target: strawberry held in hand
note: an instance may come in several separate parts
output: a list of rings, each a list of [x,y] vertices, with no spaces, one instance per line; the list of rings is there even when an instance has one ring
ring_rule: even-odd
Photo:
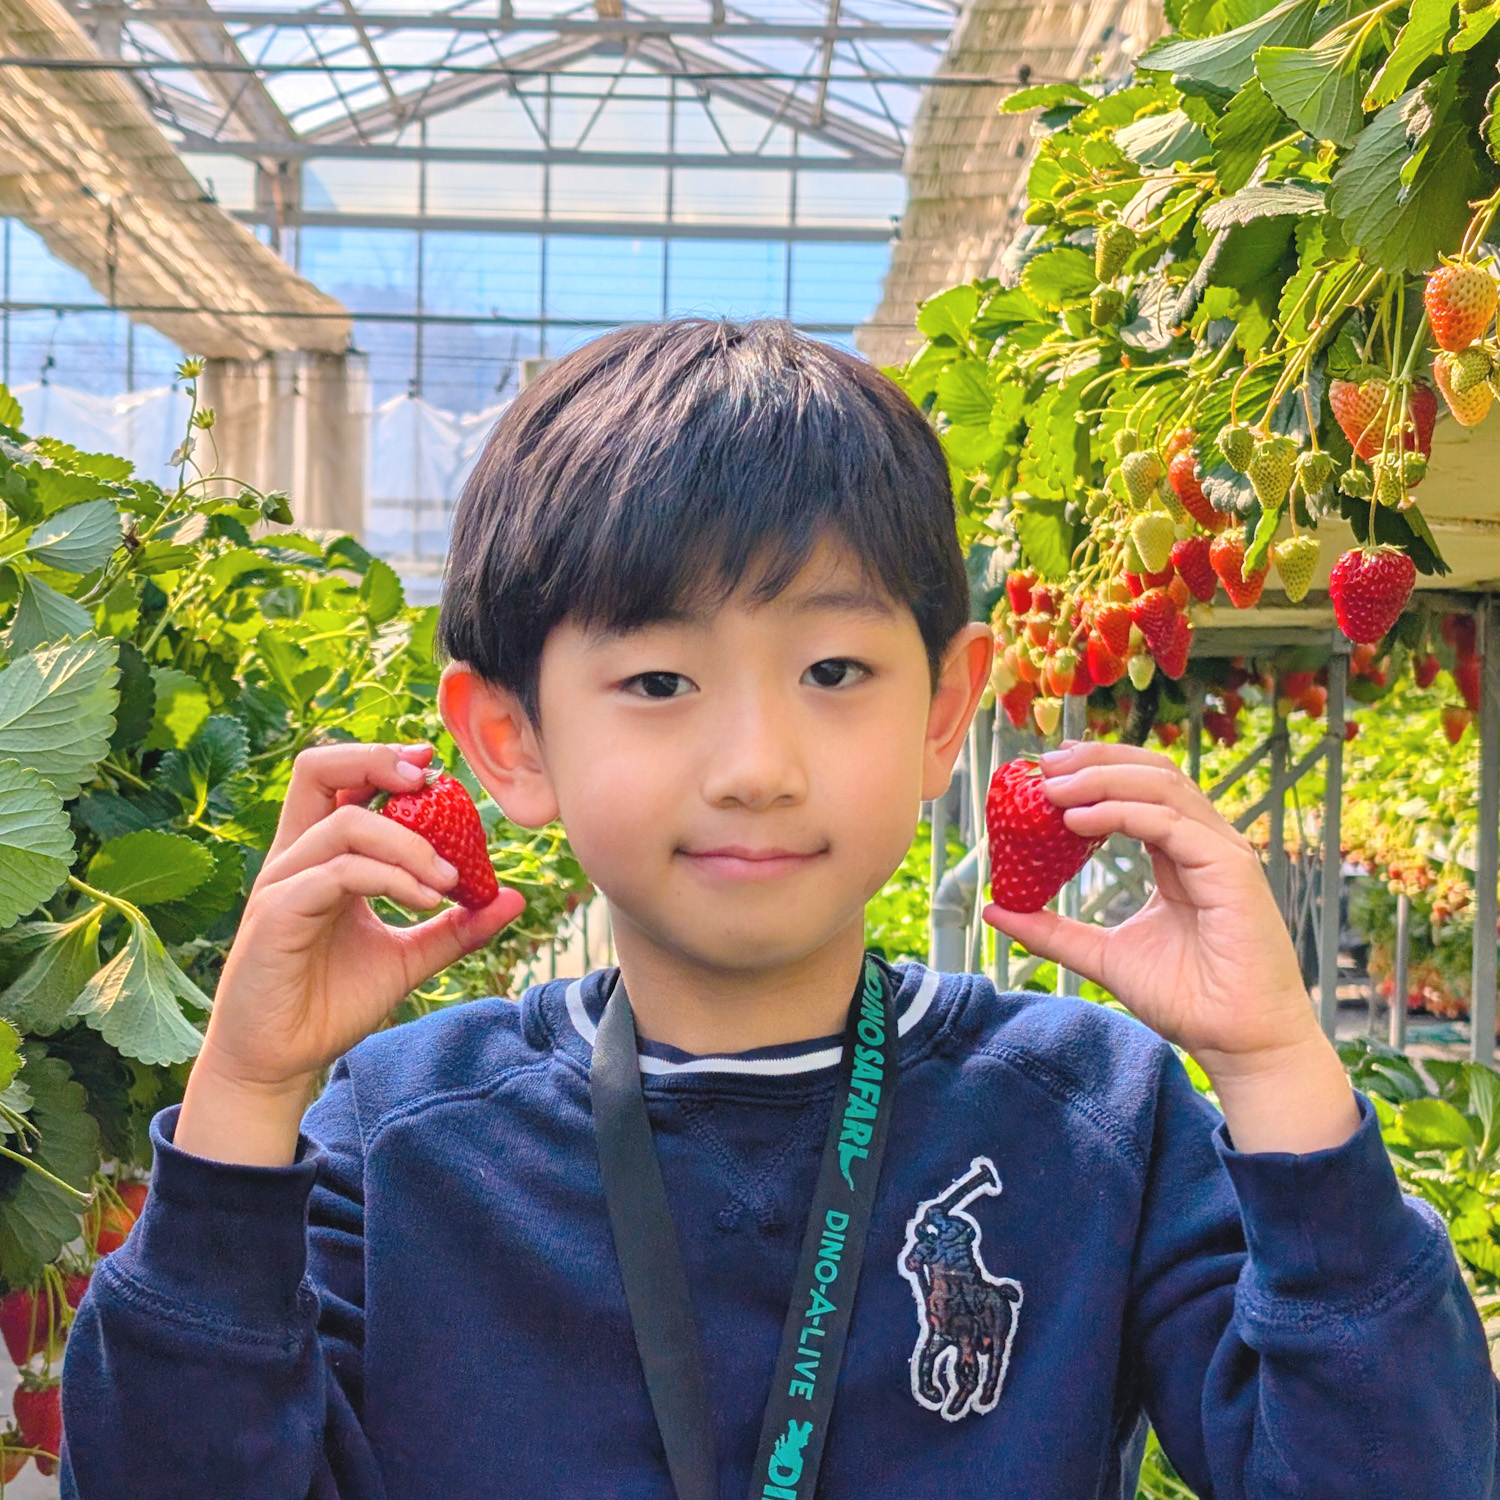
[[[383,815],[419,834],[460,873],[457,882],[449,893],[452,900],[471,910],[483,909],[498,895],[499,887],[488,852],[486,836],[476,807],[462,783],[446,773],[430,774],[428,782],[420,791],[392,794],[381,809]]]
[[[1040,769],[1033,759],[1019,758],[999,768],[991,779],[986,809],[993,900],[1008,911],[1027,912],[1039,911],[1079,871],[1105,840],[1079,837],[1066,827],[1062,811],[1047,798]]]

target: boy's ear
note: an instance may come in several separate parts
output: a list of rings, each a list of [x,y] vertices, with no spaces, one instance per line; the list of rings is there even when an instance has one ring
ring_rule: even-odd
[[[988,624],[973,621],[952,639],[945,653],[936,690],[932,698],[926,732],[921,798],[927,801],[942,796],[951,781],[952,771],[989,678],[994,654],[994,635]]]
[[[474,773],[510,821],[524,827],[540,827],[559,817],[559,808],[535,730],[516,694],[482,679],[467,663],[449,662],[442,672],[438,692],[440,714]]]

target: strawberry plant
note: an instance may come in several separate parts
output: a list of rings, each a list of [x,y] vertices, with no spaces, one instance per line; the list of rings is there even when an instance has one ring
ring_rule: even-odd
[[[38,1390],[94,1257],[119,1246],[139,1211],[151,1114],[180,1095],[246,895],[269,845],[296,753],[326,739],[431,740],[443,765],[475,795],[496,874],[528,899],[520,920],[403,1003],[395,1021],[469,996],[509,992],[514,976],[591,891],[558,828],[517,829],[481,793],[436,714],[435,609],[407,606],[397,574],[348,535],[293,530],[290,503],[214,475],[212,411],[196,406],[174,487],[156,485],[117,459],[23,433],[20,405],[0,386],[0,1284],[20,1301],[0,1301],[6,1342],[33,1346]],[[190,360],[179,373],[195,392],[199,363]],[[382,915],[399,924],[412,916],[382,902]]]

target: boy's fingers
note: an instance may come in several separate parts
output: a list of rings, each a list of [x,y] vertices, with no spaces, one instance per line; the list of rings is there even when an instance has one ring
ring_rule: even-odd
[[[1103,983],[1104,952],[1109,930],[1096,925],[1079,921],[1046,909],[1032,913],[1013,912],[992,902],[983,909],[982,918],[998,931],[1019,942],[1032,954],[1061,964],[1096,983]]]
[[[433,747],[426,743],[401,745],[348,743],[321,746],[301,752],[295,759],[288,790],[268,860],[276,857],[315,823],[350,801],[364,801],[378,791],[411,791],[421,786],[424,777],[400,771],[404,764],[420,772],[433,755]]]
[[[457,872],[449,863],[445,871],[439,867],[443,863],[430,842],[411,830],[360,806],[344,805],[310,827],[295,843],[265,863],[256,884],[285,880],[302,871],[347,853],[361,854],[404,869],[420,881],[436,889],[445,890],[457,882]]]
[[[406,956],[409,988],[420,984],[468,953],[486,944],[524,909],[525,899],[516,891],[502,887],[496,897],[484,908],[474,911],[456,905],[427,921],[405,929],[391,929]]]
[[[349,895],[369,897],[384,896],[414,910],[430,909],[443,899],[442,894],[403,868],[361,854],[345,853],[301,871],[276,885],[280,902],[301,911],[302,915],[323,915]]]
[[[1101,764],[1086,765],[1064,775],[1049,776],[1044,783],[1046,794],[1053,804],[1067,809],[1108,801],[1151,803],[1171,809],[1230,840],[1241,842],[1241,836],[1228,824],[1200,790],[1168,764],[1155,760],[1145,763]]]
[[[1110,800],[1066,809],[1064,817],[1068,829],[1081,836],[1094,839],[1118,832],[1159,851],[1179,869],[1200,868],[1241,855],[1259,871],[1259,863],[1249,844],[1231,830],[1233,842],[1225,838],[1221,831],[1173,807],[1155,803]]]

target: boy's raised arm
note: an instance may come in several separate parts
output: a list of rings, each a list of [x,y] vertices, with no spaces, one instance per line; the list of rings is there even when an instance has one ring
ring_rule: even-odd
[[[521,909],[522,897],[505,889],[480,912],[458,906],[401,930],[380,922],[365,898],[382,894],[417,909],[435,907],[457,876],[418,835],[362,806],[379,790],[404,791],[419,783],[432,747],[346,744],[304,752],[295,763],[275,841],[256,881],[215,996],[213,1016],[183,1104],[153,1121],[154,1183],[141,1219],[126,1245],[102,1262],[79,1308],[65,1357],[63,1495],[89,1500],[385,1500],[382,1484],[358,1420],[363,1337],[363,1163],[351,1084],[342,1063],[303,1126],[303,1108],[318,1073],[377,1027],[404,995],[462,954],[483,944]]]
[[[1191,1486],[1217,1500],[1366,1500],[1375,1493],[1421,1500],[1497,1500],[1497,1384],[1480,1320],[1439,1216],[1400,1191],[1370,1102],[1351,1088],[1335,1050],[1316,1024],[1289,938],[1253,850],[1166,757],[1130,747],[1084,743],[1041,758],[1050,797],[1081,836],[1123,833],[1147,844],[1157,887],[1141,911],[1109,930],[1043,912],[1024,914],[988,907],[985,918],[1032,950],[1102,984],[1152,1028],[1196,1057],[1216,1086],[1224,1118],[1197,1094],[1174,1056],[1164,1070],[1133,1270],[1134,1290],[1126,1337],[1141,1397],[1168,1454]]]

